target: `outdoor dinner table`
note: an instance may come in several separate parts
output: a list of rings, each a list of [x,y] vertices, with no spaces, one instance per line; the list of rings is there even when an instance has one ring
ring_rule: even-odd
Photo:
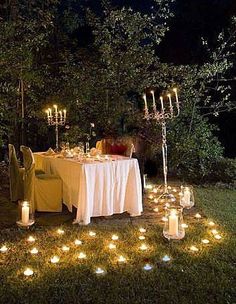
[[[43,169],[45,173],[58,175],[63,180],[63,202],[67,207],[70,212],[72,212],[72,206],[77,208],[76,220],[73,222],[85,225],[89,224],[91,217],[108,216],[119,213],[127,212],[132,216],[139,216],[143,210],[142,205],[142,193],[141,180],[138,162],[136,159],[115,155],[111,155],[108,159],[104,157],[84,158],[85,159],[67,158],[59,154],[51,155],[46,155],[46,153],[34,153],[36,168]]]

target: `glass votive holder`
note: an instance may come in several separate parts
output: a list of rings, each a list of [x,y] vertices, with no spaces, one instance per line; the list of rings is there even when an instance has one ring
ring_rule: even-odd
[[[28,228],[34,224],[35,222],[34,215],[34,211],[30,202],[28,201],[19,201],[18,204],[18,215],[17,220],[16,222],[19,227],[24,228]]]
[[[175,240],[179,240],[185,237],[185,230],[182,224],[183,224],[183,221],[182,208],[177,206],[178,207],[172,207],[166,208],[166,220],[164,224],[163,233],[164,237],[168,239],[168,240],[172,239]]]
[[[184,208],[189,209],[193,207],[194,205],[194,200],[193,187],[191,186],[181,186],[180,197],[180,205]]]

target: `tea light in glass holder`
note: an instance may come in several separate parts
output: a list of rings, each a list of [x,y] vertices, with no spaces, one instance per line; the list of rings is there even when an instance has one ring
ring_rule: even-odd
[[[167,255],[165,255],[162,259],[163,262],[168,262],[172,259]]]
[[[144,240],[145,238],[145,236],[144,235],[140,235],[138,238],[140,239],[138,240]]]
[[[71,249],[68,247],[69,246],[64,245],[62,247],[62,251],[67,252]]]
[[[196,252],[200,250],[195,246],[191,246],[190,249],[192,252]]]
[[[148,271],[152,270],[153,266],[148,263],[144,265],[143,270]]]
[[[96,232],[92,231],[89,231],[89,236],[94,237],[96,236]]]
[[[34,216],[34,210],[32,207],[31,203],[28,201],[18,201],[18,215],[17,220],[16,222],[18,226],[24,228],[28,228],[35,223]]]
[[[97,267],[95,271],[95,274],[100,275],[104,275],[105,274],[105,270],[101,269],[103,268]]]
[[[80,252],[78,256],[78,259],[86,259],[86,254],[82,252]]]
[[[185,231],[184,227],[182,227],[183,222],[182,209],[181,207],[171,207],[166,209],[166,216],[167,220],[164,225],[163,232],[164,237],[165,237],[170,240],[171,239],[179,240],[183,238],[185,235]]]
[[[35,238],[33,236],[29,236],[27,240],[29,242],[35,242]]]
[[[207,239],[203,239],[202,242],[204,244],[209,244],[210,241]]]
[[[148,248],[148,246],[147,245],[143,243],[144,244],[140,244],[142,245],[138,248],[142,251],[146,251]]]
[[[76,244],[77,246],[82,244],[82,241],[78,239],[77,238],[74,242],[75,246]]]
[[[194,206],[194,202],[193,187],[191,186],[181,186],[180,199],[180,205],[184,208],[189,209],[193,207]]]
[[[60,258],[59,257],[55,255],[56,256],[54,256],[50,259],[51,263],[55,264],[59,262]]]
[[[33,274],[34,273],[32,269],[28,268],[26,268],[23,273],[24,273],[25,276],[32,276]]]
[[[65,232],[65,231],[59,228],[58,230],[57,228],[57,232],[59,235],[63,235]]]
[[[112,250],[116,249],[116,245],[112,243],[109,243],[108,248]]]
[[[4,244],[0,249],[1,254],[2,253],[6,253],[8,250],[8,249]]]
[[[114,242],[115,241],[119,239],[118,235],[114,234],[113,234],[111,238]]]
[[[35,246],[31,251],[30,249],[30,253],[33,254],[38,254],[38,250]]]
[[[125,263],[126,262],[126,258],[123,256],[121,254],[117,260],[119,263]]]
[[[141,233],[145,233],[146,231],[146,229],[142,227],[139,229],[140,234]]]

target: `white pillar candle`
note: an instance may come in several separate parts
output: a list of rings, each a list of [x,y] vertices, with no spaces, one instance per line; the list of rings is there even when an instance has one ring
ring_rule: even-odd
[[[62,122],[62,111],[59,111],[60,122],[61,120]]]
[[[56,116],[58,113],[58,109],[57,105],[53,105],[53,106],[55,109]]]
[[[178,233],[178,216],[176,214],[176,210],[171,210],[169,217],[169,234],[172,235],[177,235]]]
[[[143,180],[145,190],[147,185],[146,184],[146,182],[147,174],[143,174]]]
[[[177,88],[174,88],[173,90],[175,94],[176,102],[177,108],[179,108],[179,102],[178,97]]]
[[[155,96],[153,89],[151,92],[153,100],[153,107],[154,113],[156,111],[156,107]]]
[[[163,98],[164,97],[160,96],[161,106],[161,111],[164,112],[164,109]]]
[[[184,195],[183,200],[184,198],[184,204],[186,207],[190,206],[190,198],[191,194],[189,188],[187,187],[185,188],[184,189]]]
[[[30,212],[29,206],[27,202],[23,202],[22,209],[22,223],[27,225],[29,221],[29,210]]]
[[[66,121],[66,112],[67,114],[66,109],[63,110],[64,116],[64,121]]]
[[[49,114],[50,119],[52,116],[52,109],[50,108],[48,108]]]
[[[167,94],[169,100],[169,104],[171,110],[172,109],[172,105],[171,94]]]
[[[147,102],[146,94],[143,94],[143,97],[145,106],[145,110],[148,109]]]

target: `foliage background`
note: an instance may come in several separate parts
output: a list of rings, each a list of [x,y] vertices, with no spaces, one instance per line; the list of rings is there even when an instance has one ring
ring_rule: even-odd
[[[56,102],[62,107],[67,107],[69,115],[67,129],[61,128],[61,140],[67,140],[74,144],[85,139],[90,127],[90,122],[95,122],[97,138],[129,134],[141,137],[145,150],[145,159],[154,159],[160,168],[160,127],[152,122],[146,123],[143,119],[143,107],[142,94],[145,90],[151,103],[150,89],[155,89],[156,97],[177,85],[180,93],[181,107],[181,114],[179,118],[168,124],[168,141],[170,166],[172,173],[186,179],[197,181],[204,181],[214,169],[213,165],[219,162],[223,155],[223,148],[217,138],[217,129],[212,123],[212,117],[216,117],[222,112],[234,110],[235,106],[230,95],[231,89],[229,80],[234,66],[235,17],[229,22],[227,27],[209,40],[199,36],[199,47],[196,51],[202,54],[201,60],[175,63],[165,59],[161,50],[162,44],[168,44],[166,39],[176,12],[177,2],[170,0],[159,0],[149,1],[141,8],[132,1],[120,2],[97,1],[95,5],[90,2],[69,0],[65,1],[53,0],[28,2],[29,1],[5,1],[0,7],[1,16],[0,25],[0,104],[1,122],[0,135],[15,144],[17,148],[23,143],[29,145],[35,150],[47,149],[54,141],[53,128],[48,128],[45,122],[45,114],[41,111]]]

